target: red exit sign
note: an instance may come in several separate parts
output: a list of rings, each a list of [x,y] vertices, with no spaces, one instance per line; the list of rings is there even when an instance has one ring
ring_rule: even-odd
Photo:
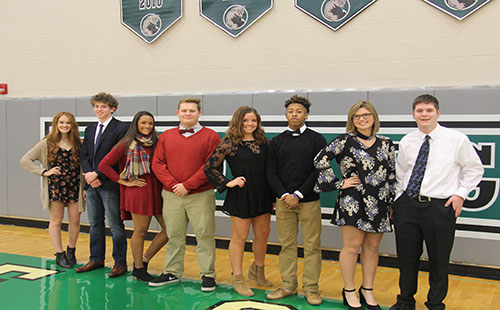
[[[0,84],[0,94],[8,94],[8,85],[6,84]]]

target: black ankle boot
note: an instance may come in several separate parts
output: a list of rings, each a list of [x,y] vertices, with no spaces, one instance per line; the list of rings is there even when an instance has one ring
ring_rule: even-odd
[[[149,262],[144,262],[143,260],[143,265],[145,270],[147,271],[148,270],[148,266]]]
[[[154,279],[154,277],[149,274],[146,269],[146,267],[141,268],[137,268],[134,266],[133,270],[132,275],[136,280],[145,281],[143,282],[148,282]]]
[[[60,252],[55,254],[56,258],[56,264],[61,267],[64,268],[72,268],[73,265],[69,262],[66,256],[65,252]]]
[[[68,245],[67,248],[67,260],[73,265],[77,263],[76,256],[75,257],[76,248],[70,248]]]

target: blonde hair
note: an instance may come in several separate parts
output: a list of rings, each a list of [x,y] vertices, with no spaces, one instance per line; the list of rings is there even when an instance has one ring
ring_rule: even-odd
[[[373,125],[372,128],[372,135],[376,134],[379,131],[380,127],[380,123],[378,114],[374,106],[371,102],[367,101],[359,101],[352,105],[349,111],[347,121],[346,128],[346,132],[348,133],[352,133],[356,132],[356,128],[354,124],[353,117],[356,112],[361,108],[365,108],[366,109],[373,115],[374,119]]]
[[[198,106],[197,107],[198,112],[201,111],[201,101],[199,98],[191,97],[187,97],[183,98],[179,101],[177,109],[179,110],[182,103],[194,103]]]
[[[69,138],[71,145],[72,155],[71,153],[71,158],[75,167],[80,165],[80,160],[81,140],[77,122],[73,114],[69,112],[64,111],[56,114],[52,120],[51,129],[50,133],[45,137],[47,144],[47,156],[49,164],[53,162],[57,156],[57,152],[59,148],[59,143],[62,139],[62,135],[57,126],[60,117],[65,116],[68,118],[71,124],[71,129],[69,133]]]
[[[235,144],[241,144],[244,137],[243,124],[243,120],[246,114],[251,113],[255,113],[257,120],[257,127],[253,133],[253,136],[258,144],[262,144],[265,140],[265,133],[261,125],[261,118],[259,114],[255,108],[247,106],[241,106],[235,111],[231,120],[228,128],[226,132],[226,136],[232,139]]]

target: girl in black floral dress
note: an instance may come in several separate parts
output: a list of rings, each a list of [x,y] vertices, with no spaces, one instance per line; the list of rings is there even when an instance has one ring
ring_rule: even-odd
[[[239,295],[250,296],[254,295],[246,283],[242,273],[242,263],[245,243],[252,225],[254,233],[253,248],[255,261],[250,267],[248,275],[250,279],[256,280],[259,285],[269,287],[273,285],[264,276],[264,263],[268,237],[270,229],[270,215],[274,198],[270,188],[267,183],[265,167],[267,150],[269,142],[261,126],[261,117],[253,107],[242,106],[234,113],[225,137],[207,162],[204,169],[206,175],[219,192],[228,189],[223,208],[224,212],[230,216],[232,231],[229,252],[233,272],[232,276],[234,289]],[[231,181],[218,170],[226,159],[234,177]]]
[[[59,148],[53,162],[49,163],[51,167],[59,167],[61,174],[54,174],[49,176],[49,201],[58,201],[66,204],[78,202],[78,198],[80,178],[80,166],[74,166],[71,158],[73,150],[69,149]]]
[[[56,263],[63,268],[71,268],[76,262],[75,250],[80,228],[80,216],[85,208],[82,192],[80,185],[81,178],[80,169],[80,151],[81,141],[77,123],[74,116],[68,112],[59,112],[54,116],[50,133],[23,156],[20,163],[24,169],[42,177],[42,183],[41,198],[44,209],[48,209],[50,213],[49,234],[52,243],[56,251]],[[63,249],[61,235],[61,225],[64,215],[64,207],[68,207],[69,227],[69,244],[67,248],[67,254]],[[35,161],[39,161],[42,166],[35,165]]]
[[[342,294],[346,304],[351,309],[362,309],[361,304],[367,305],[368,309],[380,309],[373,295],[373,285],[376,268],[378,264],[378,249],[384,232],[392,232],[389,216],[389,210],[395,194],[395,147],[390,139],[376,134],[380,126],[377,112],[372,104],[366,101],[360,101],[351,107],[347,122],[347,133],[334,138],[324,149],[319,152],[314,160],[315,167],[320,170],[317,186],[317,190],[323,192],[340,189],[335,206],[332,222],[342,227],[343,247],[340,254],[339,261],[345,285]],[[356,294],[354,284],[355,269],[360,248],[363,274],[363,283],[359,291],[359,300]],[[330,163],[332,159],[336,159],[342,179],[338,179],[333,172]]]

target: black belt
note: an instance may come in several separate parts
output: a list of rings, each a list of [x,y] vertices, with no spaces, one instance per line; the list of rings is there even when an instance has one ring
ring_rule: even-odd
[[[427,203],[433,201],[431,200],[440,201],[444,201],[450,199],[448,198],[435,198],[427,196],[421,195],[420,194],[416,197],[414,198],[410,198],[416,200],[421,203]]]
[[[436,198],[432,198],[427,196],[424,196],[419,194],[415,199],[417,199],[419,202],[424,203],[429,202],[433,199],[437,199]]]

